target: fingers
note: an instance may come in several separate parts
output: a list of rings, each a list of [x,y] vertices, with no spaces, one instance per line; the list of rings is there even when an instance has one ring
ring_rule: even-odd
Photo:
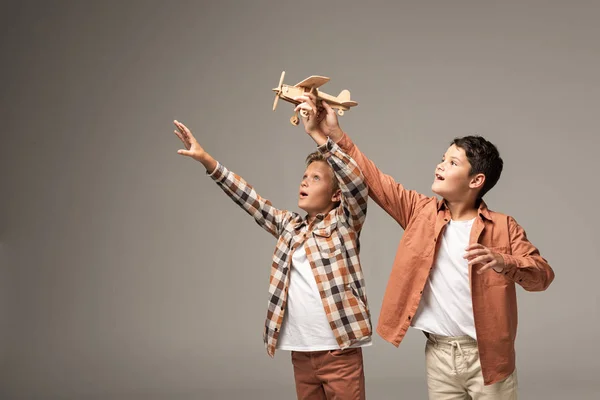
[[[470,244],[465,250],[470,251],[468,250],[479,249],[486,249],[486,247],[478,243],[472,243],[474,244]]]
[[[310,97],[305,94],[304,95],[298,96],[293,98],[293,100],[300,102],[300,103],[305,102],[312,102],[314,105],[314,102]]]
[[[184,141],[188,141],[188,136],[184,126],[182,124],[175,120],[174,123],[174,124],[177,129],[178,135],[181,139],[182,137]]]
[[[492,268],[496,271],[499,267],[501,271],[504,267],[503,258],[486,247],[478,243],[473,243],[466,248],[466,252],[463,257],[468,260],[470,260],[467,264],[472,266],[478,264],[483,264],[483,266],[477,270],[477,273],[480,274]]]
[[[479,274],[483,274],[482,273],[497,265],[497,261],[495,259],[490,262],[486,264],[476,272]]]
[[[192,146],[192,145],[195,140],[195,139],[191,132],[185,125],[181,123],[174,119],[174,123],[177,128],[178,129],[174,133],[180,138],[188,151]]]
[[[307,111],[310,113],[316,113],[316,110],[312,106],[307,103],[301,103],[293,110],[296,112],[303,110]]]
[[[470,263],[467,264],[471,265],[487,263],[491,261],[495,261],[494,257],[492,255],[488,254],[487,254],[475,258],[468,262]]]
[[[178,130],[174,130],[174,132],[179,138],[182,142],[186,148],[186,149],[190,149],[191,148],[191,144],[190,140],[179,131]]]
[[[173,121],[173,122],[176,127],[181,133],[185,135],[185,130],[184,128],[185,126],[176,120]]]
[[[467,259],[471,259],[476,256],[486,254],[490,251],[489,250],[484,248],[485,249],[477,249],[466,252],[463,256],[463,258]]]
[[[306,97],[314,104],[316,104],[317,100],[317,99],[316,95],[312,92],[305,92],[301,97]]]
[[[177,130],[174,130],[174,134],[185,144],[186,142],[184,138],[181,133]]]
[[[295,111],[302,109],[309,111],[311,111],[316,114],[317,112],[317,108],[314,100],[309,97],[305,95],[304,96],[300,96],[293,99],[300,102],[301,102],[295,109]],[[309,107],[304,107],[307,106]]]
[[[190,142],[194,140],[196,140],[195,139],[191,131],[182,123],[176,120],[174,120],[174,123],[175,125],[185,138],[186,136]]]

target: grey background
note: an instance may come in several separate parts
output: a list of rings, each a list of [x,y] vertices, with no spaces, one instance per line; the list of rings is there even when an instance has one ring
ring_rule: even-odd
[[[251,183],[277,206],[294,210],[305,155],[315,147],[303,131],[288,124],[293,106],[284,102],[272,113],[273,88],[285,68],[289,85],[315,73],[333,78],[322,90],[335,95],[347,87],[359,105],[340,119],[341,125],[369,157],[406,186],[429,194],[434,168],[452,138],[478,132],[497,144],[506,163],[502,178],[486,199],[491,209],[514,215],[556,271],[556,281],[543,294],[518,291],[520,312],[517,357],[522,399],[592,399],[599,393],[598,322],[598,131],[600,50],[599,1],[355,1],[74,2],[3,2],[1,15],[2,87],[0,166],[0,399],[292,399],[295,395],[289,353],[280,351],[272,361],[266,354],[261,335],[266,310],[269,267],[275,241],[221,193],[200,164],[175,154],[179,146],[171,121],[176,118],[188,125],[208,152]],[[398,350],[375,334],[374,345],[365,351],[368,399],[426,399],[423,336],[412,329]],[[402,229],[372,202],[362,237],[362,258],[375,325]]]

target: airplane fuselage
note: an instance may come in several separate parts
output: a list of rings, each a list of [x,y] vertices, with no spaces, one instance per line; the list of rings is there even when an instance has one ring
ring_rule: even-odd
[[[312,89],[303,87],[299,87],[287,85],[283,84],[281,88],[281,92],[280,97],[284,100],[297,105],[301,103],[294,99],[312,91],[314,92],[318,99],[326,101],[331,107],[335,109],[348,110],[349,108],[340,104],[340,103],[337,97],[328,94],[320,91],[317,89]],[[278,91],[278,89],[273,89],[273,91]]]

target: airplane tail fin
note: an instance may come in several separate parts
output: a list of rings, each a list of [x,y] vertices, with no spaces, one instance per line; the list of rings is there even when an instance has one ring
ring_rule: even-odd
[[[338,96],[337,96],[339,101],[342,102],[350,101],[351,97],[350,91],[346,90],[342,90]]]

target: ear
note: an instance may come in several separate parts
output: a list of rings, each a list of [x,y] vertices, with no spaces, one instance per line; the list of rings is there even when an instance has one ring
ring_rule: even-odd
[[[485,175],[481,173],[474,175],[471,179],[469,183],[469,187],[472,189],[481,189],[483,186],[485,182]]]
[[[337,189],[332,196],[331,201],[333,202],[337,202],[341,201],[341,195],[342,197],[341,190],[339,189]]]

